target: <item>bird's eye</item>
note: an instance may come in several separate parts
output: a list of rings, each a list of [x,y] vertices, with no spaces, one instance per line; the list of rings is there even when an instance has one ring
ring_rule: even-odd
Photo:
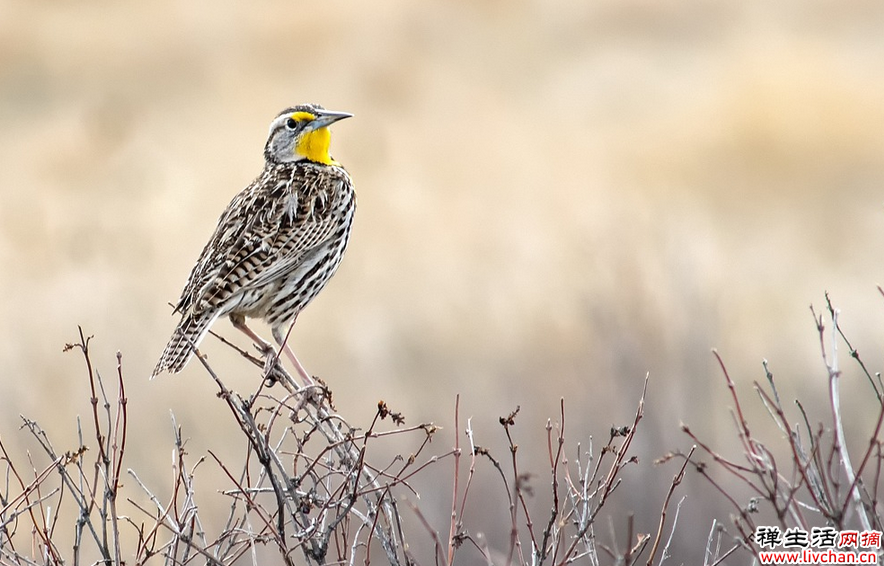
[[[296,129],[298,122],[292,118],[288,118],[286,122],[286,126],[289,130],[293,130]]]

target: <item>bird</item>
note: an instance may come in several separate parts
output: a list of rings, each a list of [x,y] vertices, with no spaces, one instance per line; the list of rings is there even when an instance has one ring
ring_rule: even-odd
[[[356,208],[356,196],[350,174],[329,153],[331,134],[328,126],[353,114],[327,110],[316,104],[303,104],[286,108],[272,120],[264,150],[264,168],[259,176],[235,196],[219,218],[217,226],[193,267],[179,299],[174,308],[181,318],[151,375],[152,379],[163,372],[178,373],[183,369],[215,321],[226,314],[234,327],[247,335],[265,356],[265,372],[276,363],[279,353],[246,324],[246,318],[259,319],[269,324],[274,340],[286,354],[306,384],[312,383],[311,378],[286,342],[287,334],[303,308],[314,299],[334,275],[341,262],[349,241]]]

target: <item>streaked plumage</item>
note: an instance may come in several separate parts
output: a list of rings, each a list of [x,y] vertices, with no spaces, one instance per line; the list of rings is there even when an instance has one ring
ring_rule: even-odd
[[[165,370],[175,373],[182,369],[214,321],[227,314],[236,326],[256,338],[244,325],[244,317],[263,319],[271,326],[275,340],[281,345],[288,327],[301,311],[322,289],[337,270],[348,242],[356,205],[356,197],[348,172],[328,155],[329,124],[350,115],[329,112],[316,105],[303,105],[283,110],[272,123],[265,151],[265,167],[260,176],[234,198],[221,216],[214,233],[194,266],[175,309],[183,316],[153,372],[153,377]]]

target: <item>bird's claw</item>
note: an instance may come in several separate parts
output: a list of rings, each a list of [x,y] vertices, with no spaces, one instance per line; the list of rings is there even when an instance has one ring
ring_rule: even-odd
[[[256,345],[264,358],[264,363],[263,378],[269,388],[276,383],[285,379],[285,369],[283,368],[276,351],[271,345],[268,344],[262,347]]]

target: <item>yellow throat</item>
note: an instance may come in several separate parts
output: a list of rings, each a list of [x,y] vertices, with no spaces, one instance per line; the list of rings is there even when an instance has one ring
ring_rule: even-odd
[[[333,160],[329,154],[329,150],[331,135],[328,127],[323,127],[316,130],[308,132],[301,137],[296,146],[296,152],[302,156],[309,160],[327,165],[338,165],[338,162]]]

